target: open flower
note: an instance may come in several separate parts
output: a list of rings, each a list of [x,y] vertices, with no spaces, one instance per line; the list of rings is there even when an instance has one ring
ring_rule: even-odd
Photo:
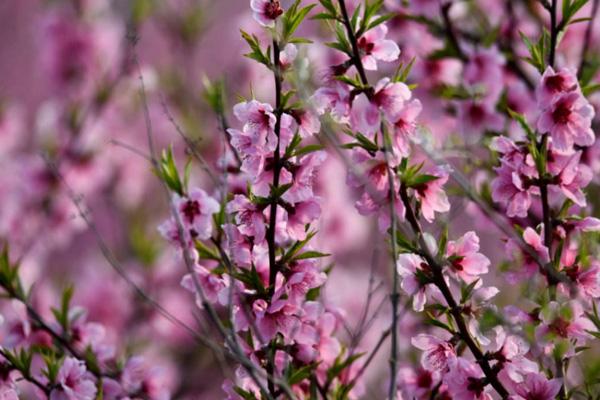
[[[455,274],[469,284],[476,280],[481,275],[487,273],[490,262],[488,258],[479,252],[479,239],[475,232],[471,231],[456,241],[450,241],[447,246],[446,255],[448,257],[451,267]]]
[[[573,145],[590,146],[595,142],[595,135],[591,128],[592,120],[594,116],[594,109],[580,93],[576,92],[567,92],[557,97],[550,107],[543,111],[537,123],[537,128],[543,133],[550,133],[554,149],[559,152],[564,153],[568,153],[573,152]]]
[[[516,386],[517,399],[529,400],[533,399],[538,400],[551,400],[555,399],[562,385],[562,381],[556,378],[549,380],[541,373],[530,373],[526,375],[524,382],[517,385]]]
[[[430,285],[426,278],[430,275],[430,269],[426,262],[419,256],[415,254],[399,254],[396,268],[401,280],[401,288],[407,295],[412,296],[413,302],[413,309],[418,312],[423,311],[427,298],[427,289]]]
[[[453,400],[476,400],[474,399],[485,400],[492,399],[491,395],[487,392],[488,386],[485,382],[485,376],[478,365],[462,357],[459,357],[452,360],[449,364],[449,371],[444,377],[444,381]]]
[[[251,0],[250,5],[253,12],[253,16],[256,21],[263,26],[272,27],[275,25],[275,20],[284,12],[282,8],[279,0]]]
[[[212,215],[218,212],[220,208],[219,204],[215,199],[211,197],[203,190],[198,188],[193,188],[187,196],[181,197],[176,195],[174,200],[184,228],[188,231],[191,238],[195,239],[206,240],[212,235],[213,224]]]
[[[448,181],[449,175],[448,170],[445,168],[439,167],[428,174],[438,178],[421,184],[414,188],[415,192],[415,196],[420,202],[420,209],[423,216],[427,221],[431,222],[433,221],[435,212],[446,212],[450,210],[450,204],[446,194],[442,186]]]
[[[84,362],[71,357],[67,357],[60,368],[56,379],[57,383],[57,387],[50,393],[50,400],[94,400],[96,393],[96,386],[86,369]]]
[[[550,65],[545,71],[536,90],[536,95],[539,108],[543,110],[551,106],[554,100],[561,94],[578,90],[579,87],[577,77],[570,69],[565,68],[555,71]]]
[[[426,334],[419,334],[410,340],[413,346],[423,351],[421,359],[421,364],[423,368],[429,371],[433,371],[442,372],[447,370],[449,362],[455,358],[456,358],[456,353],[453,345],[449,342],[432,335]]]
[[[385,39],[388,29],[385,24],[381,24],[364,33],[358,40],[358,47],[361,57],[362,64],[366,70],[377,70],[377,61],[393,62],[398,59],[400,52],[398,45],[392,40]]]

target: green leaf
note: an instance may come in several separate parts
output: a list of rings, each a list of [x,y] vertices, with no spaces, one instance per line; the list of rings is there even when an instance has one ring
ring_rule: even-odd
[[[309,12],[315,7],[315,4],[311,4],[298,10],[300,4],[300,0],[296,0],[296,1],[286,12],[283,17],[283,36],[282,45],[288,42],[301,23],[306,17]]]
[[[311,376],[318,365],[318,363],[311,363],[293,371],[289,377],[287,381],[289,385],[294,385],[298,384]]]
[[[254,35],[251,35],[242,30],[241,29],[241,34],[244,39],[248,44],[251,51],[245,55],[245,56],[258,62],[264,65],[269,68],[271,68],[271,62],[269,54],[270,52],[270,47],[268,47],[266,52],[263,52],[258,38]]]
[[[461,287],[461,298],[460,303],[463,304],[469,300],[472,295],[475,288],[477,284],[480,280],[478,279],[468,285],[464,286]]]
[[[313,145],[308,145],[294,151],[293,156],[300,156],[325,149],[325,146],[318,144],[311,144]]]
[[[331,254],[323,253],[316,251],[309,251],[302,253],[294,257],[293,257],[292,261],[308,259],[315,258],[319,258],[331,256]]]

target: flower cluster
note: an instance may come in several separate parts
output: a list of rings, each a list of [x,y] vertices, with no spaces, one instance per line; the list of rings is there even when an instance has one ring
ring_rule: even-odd
[[[234,348],[239,345],[251,367],[243,364],[238,367],[235,381],[225,381],[223,388],[230,399],[261,397],[261,390],[268,389],[271,394],[283,390],[276,381],[293,378],[289,385],[298,398],[308,398],[311,386],[318,385],[326,389],[334,383],[351,387],[352,376],[348,371],[353,359],[352,354],[347,355],[334,335],[339,326],[338,317],[321,302],[316,301],[328,275],[317,260],[328,255],[314,250],[311,240],[315,234],[321,212],[320,200],[315,191],[316,173],[326,159],[326,154],[317,143],[309,144],[313,136],[320,131],[320,122],[312,112],[296,103],[288,106],[288,100],[294,92],[284,90],[285,74],[291,70],[297,49],[294,44],[273,38],[273,54],[263,53],[257,38],[244,33],[245,38],[263,63],[273,72],[276,82],[276,106],[253,99],[236,104],[232,111],[242,128],[227,128],[231,149],[241,162],[236,174],[247,184],[242,188],[226,195],[220,203],[200,188],[187,190],[183,184],[169,185],[174,192],[172,202],[176,213],[160,227],[162,235],[184,251],[192,254],[193,272],[183,277],[182,286],[196,294],[199,306],[203,308],[229,308],[232,334],[236,336]],[[252,1],[251,5],[256,21],[267,27],[274,27],[279,17],[289,20],[303,17],[310,8],[302,9],[296,5],[285,12],[278,1]],[[164,160],[162,177],[175,168],[168,156]],[[254,377],[252,368],[264,370],[268,376]],[[292,31],[284,31],[284,36],[291,39]]]

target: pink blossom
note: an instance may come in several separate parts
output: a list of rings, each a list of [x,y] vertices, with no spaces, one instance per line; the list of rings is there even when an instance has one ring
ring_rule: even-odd
[[[487,385],[483,382],[484,375],[478,365],[462,357],[452,359],[449,363],[449,372],[445,375],[443,379],[453,400],[472,400],[476,399],[483,400],[492,400],[491,395],[487,393]]]
[[[391,120],[393,124],[392,149],[396,159],[407,158],[410,154],[410,141],[414,136],[417,125],[417,118],[421,112],[422,108],[421,102],[417,99],[416,99],[404,104],[406,105],[396,113],[392,115]]]
[[[253,12],[253,16],[256,21],[260,24],[267,27],[274,27],[276,19],[284,12],[280,4],[280,0],[251,0],[250,5]]]
[[[446,255],[449,259],[450,265],[453,271],[462,279],[469,284],[478,279],[480,275],[487,273],[490,263],[489,259],[479,252],[479,239],[475,232],[470,231],[456,241],[450,241],[447,245]]]
[[[350,120],[350,124],[354,130],[370,137],[380,130],[381,126],[380,111],[389,119],[395,121],[402,117],[398,115],[404,107],[404,104],[411,98],[412,94],[407,85],[401,82],[391,82],[389,78],[383,78],[377,84],[374,89],[374,93],[369,99],[366,94],[361,94],[353,99]]]
[[[593,174],[590,168],[580,162],[582,152],[578,151],[571,155],[563,155],[549,150],[550,155],[549,157],[550,161],[548,164],[548,172],[554,175],[558,178],[556,183],[564,195],[578,205],[584,207],[586,204],[586,199],[582,189],[588,185],[592,180]]]
[[[572,153],[574,145],[589,146],[593,144],[595,140],[595,136],[591,128],[592,120],[594,116],[594,112],[593,108],[581,94],[577,92],[568,92],[558,96],[550,106],[542,112],[537,123],[537,129],[543,133],[549,133],[552,138],[553,147],[557,152],[564,153]]]
[[[280,65],[283,70],[285,70],[289,68],[297,57],[298,51],[297,47],[293,43],[288,43],[283,49],[280,54]]]
[[[274,131],[276,120],[272,106],[266,103],[261,103],[255,100],[239,103],[234,106],[233,111],[236,117],[243,125],[243,133],[236,130],[229,130],[232,137],[232,144],[241,153],[252,155],[263,154],[269,151],[274,151],[277,140]]]
[[[334,79],[329,85],[318,89],[311,98],[312,101],[318,114],[323,114],[329,111],[336,122],[343,123],[348,122],[351,107],[350,100],[350,91],[348,85]]]
[[[600,298],[600,264],[595,260],[589,268],[585,269],[580,265],[575,263],[569,266],[564,267],[564,271],[573,283],[574,282],[580,290],[582,290],[585,295],[591,298]]]
[[[247,237],[244,236],[234,224],[226,224],[222,227],[225,233],[227,241],[226,240],[225,248],[230,251],[232,260],[239,266],[250,266],[252,259],[251,250],[252,252],[251,244]]]
[[[292,185],[282,196],[284,200],[292,203],[296,203],[312,199],[314,196],[313,188],[318,169],[326,159],[327,155],[324,151],[317,151],[304,156],[298,160],[298,165],[299,167],[292,172]]]
[[[238,226],[238,230],[243,234],[247,236],[254,237],[255,241],[260,242],[264,240],[266,229],[266,219],[264,215],[264,211],[256,205],[251,202],[245,195],[235,195],[232,201],[229,202],[227,206],[227,211],[235,214],[235,219]]]
[[[432,335],[426,334],[419,334],[412,338],[411,341],[412,345],[424,352],[421,359],[421,364],[426,370],[434,372],[441,372],[446,371],[451,361],[455,359],[456,355],[454,347],[447,341]]]
[[[407,295],[412,296],[413,302],[413,309],[418,312],[423,311],[427,298],[427,294],[426,290],[428,286],[432,286],[428,282],[424,281],[428,274],[430,274],[430,268],[425,261],[419,256],[415,254],[399,254],[396,266],[397,272],[400,276],[401,280],[401,288]]]
[[[377,70],[377,61],[391,62],[397,60],[400,54],[400,50],[398,46],[394,41],[385,39],[388,29],[385,24],[381,24],[366,32],[360,37],[358,39],[358,46],[364,68],[367,70]]]
[[[564,93],[575,91],[579,89],[578,81],[576,76],[569,68],[563,68],[555,72],[552,67],[547,67],[542,76],[539,84],[536,89],[536,95],[539,108],[543,110],[549,108],[557,97]]]
[[[309,290],[315,288],[319,287],[325,283],[327,276],[324,272],[321,272],[313,261],[309,260],[301,260],[294,263],[291,267],[291,273],[282,289],[286,292],[290,301],[298,305],[301,304]]]
[[[193,188],[187,196],[182,197],[175,195],[174,201],[180,216],[181,221],[184,227],[189,233],[190,236],[194,239],[207,240],[212,234],[213,226],[212,215],[218,212],[220,208],[219,203],[204,191],[204,190],[197,188]]]
[[[60,368],[56,378],[57,386],[50,394],[50,400],[94,400],[96,393],[96,387],[89,374],[86,369],[85,364],[81,361],[71,357],[67,357]]]
[[[128,393],[139,395],[152,400],[168,400],[170,397],[168,389],[166,385],[164,371],[159,367],[155,366],[141,356],[135,356],[126,361],[121,377],[121,383],[124,390]]]
[[[437,179],[424,183],[415,188],[415,196],[420,202],[420,209],[423,216],[427,221],[432,222],[434,219],[435,212],[443,213],[450,211],[450,204],[446,194],[442,186],[448,181],[449,173],[447,169],[442,167],[439,167],[429,173],[431,175],[437,177]]]
[[[260,299],[253,302],[252,309],[256,317],[256,324],[257,332],[265,343],[273,339],[277,333],[281,333],[285,337],[289,338],[299,323],[298,316],[299,308],[287,300],[280,299],[273,300],[272,304],[268,304],[265,300]]]
[[[205,267],[197,264],[194,267],[195,277],[207,301],[211,303],[218,303],[222,305],[225,305],[227,301],[228,289],[229,286],[224,278],[218,275],[213,273]],[[199,307],[203,308],[202,300],[199,293],[197,293],[196,286],[194,279],[191,274],[186,274],[181,281],[181,286],[193,293],[197,294],[198,298],[197,302]]]
[[[585,316],[585,312],[580,302],[574,300],[564,304],[560,304],[554,301],[549,304],[546,309],[542,310],[541,317],[542,323],[536,328],[536,338],[542,342],[547,339],[555,338],[585,341],[592,336],[586,331],[595,331],[595,325]],[[547,347],[551,347],[550,343]],[[547,352],[551,351],[548,348]]]
[[[533,228],[527,227],[523,233],[523,238],[526,243],[533,248],[542,262],[546,263],[550,261],[549,250],[544,244],[541,235],[536,232]]]
[[[492,198],[496,201],[503,204],[507,207],[506,212],[509,217],[526,217],[531,204],[531,195],[539,193],[537,188],[531,186],[529,182],[530,178],[537,177],[537,172],[526,164],[524,155],[519,151],[511,151],[506,154],[501,161],[501,166],[494,168],[498,176],[491,182]],[[495,143],[500,146],[500,141]]]
[[[497,334],[490,350],[492,357],[498,361],[503,367],[501,374],[501,378],[505,377],[514,382],[522,382],[525,374],[538,372],[539,369],[536,363],[526,358],[529,351],[529,344],[521,337],[514,335],[508,335],[502,327],[499,326],[494,329]]]
[[[295,109],[291,111],[291,115],[294,119],[298,126],[298,132],[302,138],[306,138],[314,135],[320,132],[320,122],[318,117],[313,113],[309,111],[299,109]]]
[[[561,388],[562,384],[562,380],[557,378],[549,380],[541,373],[530,373],[525,376],[525,381],[515,386],[516,388],[517,398],[525,400],[554,400]]]
[[[305,313],[303,320],[303,326],[310,324],[314,331],[314,336],[309,341],[301,340],[298,335],[294,336],[301,356],[306,362],[310,362],[316,359],[323,363],[323,368],[327,368],[333,365],[342,350],[341,345],[334,335],[337,323],[337,319],[335,315],[329,312],[323,310],[323,306],[319,303],[310,301],[305,303],[304,307]]]
[[[437,371],[431,371],[419,368],[417,371],[412,368],[404,367],[398,371],[398,385],[401,398],[408,399],[424,399],[428,398],[431,391],[439,381],[440,377],[440,373]]]
[[[286,228],[287,233],[291,239],[300,241],[305,239],[307,235],[306,229],[306,225],[309,224],[318,219],[321,214],[321,208],[319,202],[314,199],[313,199],[297,203],[293,206],[288,208],[285,210]]]

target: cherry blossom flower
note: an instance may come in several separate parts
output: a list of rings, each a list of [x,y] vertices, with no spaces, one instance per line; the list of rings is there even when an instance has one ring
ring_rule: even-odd
[[[517,399],[529,400],[533,399],[540,400],[551,400],[555,399],[562,386],[562,380],[557,378],[548,380],[542,373],[530,373],[525,376],[525,381],[517,385],[515,389],[517,394]]]
[[[487,273],[490,262],[488,258],[479,252],[479,239],[475,232],[469,231],[458,240],[448,242],[446,251],[446,255],[449,260],[451,268],[459,277],[469,284],[478,279],[480,275]]]
[[[533,228],[527,227],[523,233],[523,239],[528,245],[532,247],[534,251],[538,254],[540,261],[546,263],[550,261],[549,250],[544,244],[543,241],[542,236],[536,232]]]
[[[251,0],[250,5],[253,12],[253,16],[256,21],[260,24],[267,27],[274,27],[276,19],[284,12],[282,8],[279,0]]]
[[[297,203],[293,206],[286,209],[284,218],[285,220],[286,232],[291,239],[301,241],[305,239],[307,235],[306,229],[306,225],[309,224],[318,219],[321,214],[321,207],[319,203],[316,199],[313,199]]]
[[[96,386],[86,369],[85,364],[81,361],[71,357],[67,357],[64,361],[58,372],[56,380],[57,386],[50,394],[50,400],[94,400],[97,391]]]
[[[224,278],[212,273],[209,269],[201,265],[196,264],[194,267],[195,278],[190,274],[186,274],[181,281],[181,286],[193,293],[197,293],[197,302],[200,308],[204,308],[200,295],[197,291],[196,285],[193,280],[196,279],[207,301],[211,303],[218,303],[222,305],[225,305],[227,301],[228,289],[229,286],[227,282]]]
[[[523,381],[526,374],[539,372],[538,364],[526,358],[530,348],[528,343],[522,338],[516,335],[507,334],[505,330],[500,325],[493,329],[496,333],[495,340],[491,343],[489,351],[494,359],[503,367],[500,373],[501,380],[505,377],[512,382],[518,383]]]
[[[462,357],[452,358],[449,364],[449,371],[443,378],[445,384],[447,385],[448,391],[454,400],[472,400],[476,399],[485,400],[491,400],[492,396],[487,392],[488,388],[484,381],[484,375],[478,365]]]
[[[297,109],[291,110],[291,115],[294,119],[298,126],[298,132],[302,138],[306,138],[312,136],[316,134],[320,131],[320,122],[317,116],[313,113],[309,111],[305,110]]]
[[[270,306],[264,299],[260,299],[253,302],[252,309],[256,317],[256,324],[257,332],[262,340],[267,342],[274,338],[278,332],[289,338],[299,323],[297,316],[300,311],[298,307],[287,300],[279,299],[274,300]]]
[[[495,141],[494,145],[496,149],[501,149],[506,150],[506,154],[502,158],[500,166],[495,168],[497,176],[492,182],[491,186],[493,199],[507,207],[506,214],[510,217],[526,217],[532,201],[532,195],[539,193],[539,189],[529,184],[530,179],[537,178],[537,171],[526,162],[527,155],[522,153],[519,149],[513,150],[510,142],[506,142]]]
[[[121,378],[121,384],[126,393],[134,393],[153,400],[168,400],[170,397],[166,384],[164,371],[160,367],[152,365],[150,361],[140,356],[135,356],[128,359],[124,366]]]
[[[539,108],[543,110],[549,108],[557,97],[564,93],[575,91],[579,89],[578,81],[576,76],[569,68],[563,68],[555,72],[553,68],[549,66],[544,72],[542,76],[539,84],[536,89],[536,95]]]
[[[283,49],[280,54],[280,65],[283,71],[287,69],[292,65],[298,54],[298,50],[296,46],[292,43],[288,43]]]
[[[591,128],[592,120],[594,116],[594,109],[580,93],[574,92],[567,92],[557,97],[549,108],[543,111],[538,120],[537,125],[538,130],[544,133],[549,133],[552,138],[553,147],[557,152],[564,153],[568,153],[573,152],[573,145],[590,146],[595,142],[595,135]]]
[[[437,371],[433,371],[422,369],[414,370],[413,368],[403,367],[398,372],[398,385],[401,398],[414,399],[425,399],[438,383],[440,378],[440,373]]]
[[[397,272],[400,276],[401,280],[401,288],[407,295],[412,296],[413,309],[418,312],[423,311],[427,298],[427,287],[430,286],[426,279],[431,273],[427,264],[421,257],[415,254],[399,254],[397,262]]]
[[[400,54],[400,50],[397,44],[393,41],[385,38],[388,31],[386,24],[381,24],[364,33],[361,37],[358,38],[358,46],[361,57],[362,64],[366,70],[377,70],[377,61],[391,62],[397,60]]]
[[[351,108],[350,95],[350,91],[348,85],[334,79],[329,85],[318,88],[311,98],[312,101],[318,114],[323,114],[329,111],[336,122],[343,123],[348,122]]]
[[[586,203],[585,195],[582,190],[592,181],[593,174],[590,168],[580,162],[582,152],[578,151],[570,155],[563,155],[549,150],[550,155],[549,157],[548,170],[552,175],[557,176],[557,185],[564,195],[578,205],[584,207]]]
[[[235,214],[235,219],[238,226],[238,230],[244,235],[254,237],[255,241],[261,242],[265,239],[266,225],[266,219],[264,215],[264,211],[256,205],[251,202],[245,195],[235,195],[233,199],[227,204],[227,211]]]
[[[190,236],[195,239],[206,240],[212,235],[213,226],[212,215],[218,212],[220,208],[219,203],[204,191],[204,190],[197,188],[193,188],[187,196],[181,197],[176,195],[174,201],[185,229],[188,231]]]
[[[438,167],[429,173],[429,174],[438,178],[415,187],[415,196],[420,202],[420,209],[423,216],[427,221],[432,222],[434,219],[435,212],[441,213],[450,211],[450,204],[446,194],[442,187],[448,181],[449,175],[448,169],[443,167]]]
[[[421,365],[427,370],[433,372],[442,372],[446,371],[449,365],[456,357],[454,346],[447,341],[432,335],[426,334],[419,334],[414,337],[411,340],[412,345],[423,351],[421,361]]]
[[[415,133],[417,125],[417,118],[421,112],[422,108],[422,104],[417,98],[405,104],[406,105],[392,115],[390,120],[393,124],[392,149],[396,160],[408,157],[410,153],[410,142]]]
[[[555,338],[581,341],[585,341],[591,337],[588,331],[594,331],[596,326],[585,316],[585,312],[581,304],[577,301],[572,300],[564,304],[560,304],[554,301],[549,304],[546,309],[542,310],[541,317],[542,323],[536,328],[536,338],[542,342],[549,338]],[[552,342],[545,346],[547,355],[552,350]]]

